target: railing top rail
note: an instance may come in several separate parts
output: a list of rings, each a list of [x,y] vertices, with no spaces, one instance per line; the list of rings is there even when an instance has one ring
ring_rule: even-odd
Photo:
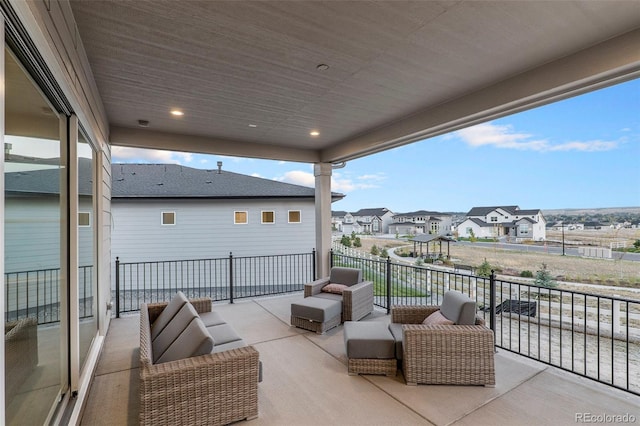
[[[185,259],[157,260],[134,262],[124,262],[118,258],[119,264],[122,266],[130,265],[153,264],[171,263],[190,262],[218,261],[229,261],[230,255],[225,257],[207,258]],[[313,252],[306,252],[302,253],[293,253],[289,254],[269,255],[247,256],[233,256],[233,259],[243,259],[266,258],[282,257],[299,256],[303,255],[310,256]]]

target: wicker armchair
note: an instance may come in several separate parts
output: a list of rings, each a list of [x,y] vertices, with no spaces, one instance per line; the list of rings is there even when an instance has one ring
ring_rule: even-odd
[[[337,267],[333,267],[329,277],[323,278],[304,285],[304,297],[323,297],[342,300],[342,321],[357,321],[373,311],[374,293],[373,283],[370,281],[362,281],[362,273],[360,269],[355,268]],[[331,283],[340,283],[348,286],[348,288],[344,289],[341,296],[339,295],[323,292],[322,288]]]
[[[220,425],[257,417],[258,409],[259,352],[250,346],[153,365],[150,326],[168,303],[154,303],[141,305],[140,328],[140,425]],[[211,300],[207,298],[190,300],[199,314],[211,311]]]
[[[440,306],[393,306],[391,310],[391,329],[394,323],[401,324],[402,334],[402,368],[407,385],[428,384],[474,385],[495,386],[494,347],[494,338],[493,331],[485,327],[480,320],[476,325],[423,325],[422,321],[432,313],[440,309]]]

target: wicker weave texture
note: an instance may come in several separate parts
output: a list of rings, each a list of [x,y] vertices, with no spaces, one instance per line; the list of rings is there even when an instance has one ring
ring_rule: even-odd
[[[240,420],[258,417],[258,387],[259,353],[251,346],[159,364],[151,364],[150,310],[143,304],[141,308],[140,323],[140,425],[220,425],[227,424]]]
[[[481,325],[436,325],[432,326],[418,325],[403,325],[403,370],[407,384],[419,384],[486,385],[495,385],[494,343],[493,331]]]
[[[340,325],[342,316],[338,315],[324,322],[312,321],[308,319],[295,316],[291,316],[291,325],[296,327],[315,332],[315,333],[322,334],[326,331]]]
[[[348,361],[348,372],[350,375],[363,374],[376,374],[390,376],[395,376],[397,372],[397,361],[395,358],[389,359],[364,359],[350,358]]]

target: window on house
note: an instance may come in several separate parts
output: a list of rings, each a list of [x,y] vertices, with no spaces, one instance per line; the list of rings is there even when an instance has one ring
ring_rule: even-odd
[[[519,226],[519,233],[521,234],[525,234],[529,232],[529,225],[527,224],[523,224]]]
[[[174,212],[162,212],[161,215],[161,224],[164,225],[175,225],[176,223],[176,213]]]
[[[247,211],[235,211],[234,214],[234,224],[247,224],[248,222],[248,216]]]
[[[372,225],[373,225],[372,227],[374,232],[380,231],[379,230],[379,224],[376,220]]]
[[[90,217],[90,213],[88,212],[79,212],[78,215],[78,225],[81,227],[89,227],[91,226]]]
[[[300,223],[301,221],[301,211],[297,210],[292,210],[288,212],[288,222],[291,223]]]
[[[497,222],[498,220],[498,218],[496,217],[491,217],[491,222]]]
[[[262,223],[265,224],[274,224],[275,222],[275,212],[273,211],[262,211]]]

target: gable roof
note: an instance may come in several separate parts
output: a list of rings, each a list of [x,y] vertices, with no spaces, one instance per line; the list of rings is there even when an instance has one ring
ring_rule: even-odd
[[[40,164],[38,165],[51,165],[51,167],[41,169],[37,169],[9,172],[5,173],[5,191],[10,194],[19,194],[23,195],[32,194],[48,194],[52,195],[60,193],[60,159],[47,159],[49,160],[29,161],[17,161],[26,165]],[[92,195],[92,160],[84,158],[78,158],[78,172],[79,176],[78,191],[80,195]]]
[[[366,209],[361,209],[357,212],[353,212],[352,215],[357,216],[378,216],[380,217],[389,212],[390,212],[390,210],[386,208],[364,208]]]
[[[513,206],[497,206],[477,207],[473,207],[467,214],[467,216],[485,216],[493,211],[498,210],[496,209],[501,209],[510,213],[511,214],[519,214],[519,206],[515,205]]]
[[[112,198],[210,198],[231,199],[254,198],[315,198],[315,189],[307,187],[239,174],[223,170],[208,170],[198,169],[172,164],[112,164]],[[333,201],[343,198],[344,194],[332,193]]]
[[[404,213],[399,213],[394,215],[394,217],[397,216],[451,216],[451,214],[432,211],[420,210],[417,211]]]

